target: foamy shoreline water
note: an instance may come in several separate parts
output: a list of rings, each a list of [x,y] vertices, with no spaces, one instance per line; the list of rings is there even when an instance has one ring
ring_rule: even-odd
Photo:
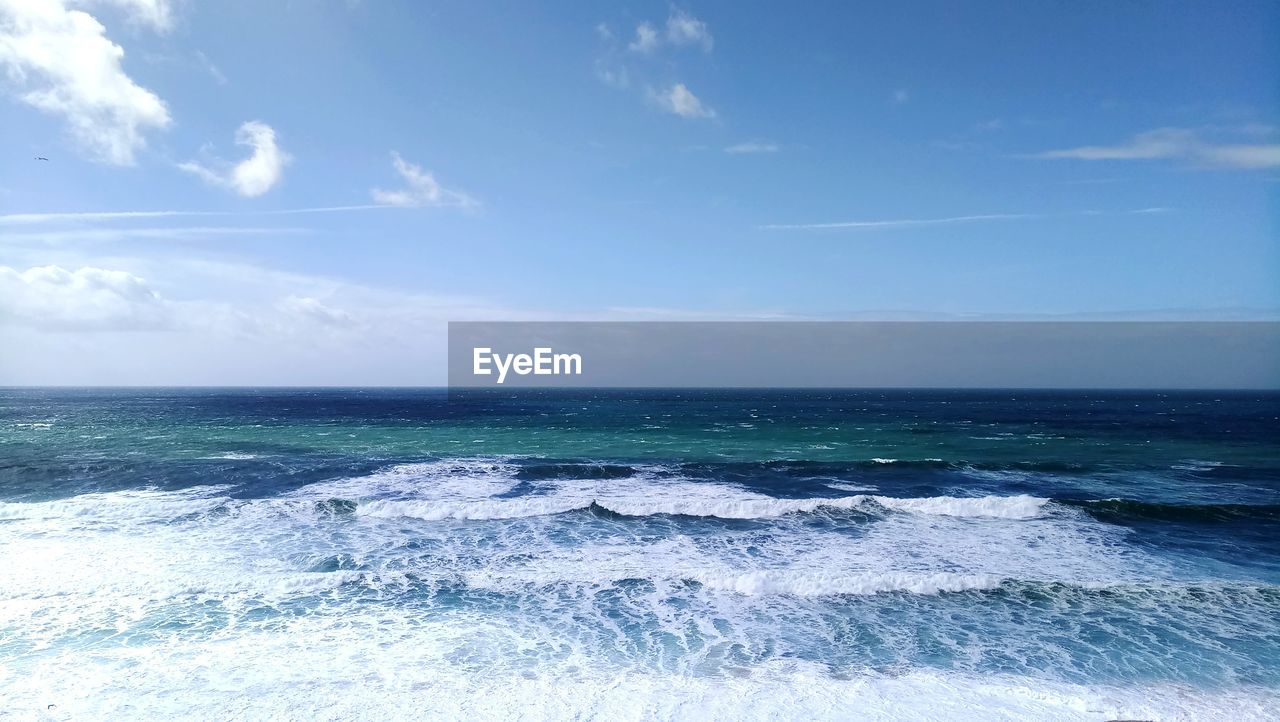
[[[563,669],[498,675],[441,670],[408,640],[390,647],[348,638],[309,648],[270,640],[242,639],[189,650],[197,665],[175,668],[145,655],[116,654],[96,671],[64,686],[20,682],[7,685],[12,705],[7,711],[23,718],[51,720],[125,716],[158,719],[223,718],[265,719],[377,719],[690,720],[859,719],[882,720],[1012,720],[1045,719],[1088,722],[1117,719],[1181,720],[1230,719],[1245,722],[1270,719],[1280,699],[1273,689],[1207,691],[1176,685],[1121,687],[1058,684],[1006,675],[981,676],[919,672],[887,675],[873,672],[856,678],[832,677],[811,664],[783,664],[706,676],[643,673],[595,674],[571,663]],[[43,673],[70,680],[65,670],[45,668]]]

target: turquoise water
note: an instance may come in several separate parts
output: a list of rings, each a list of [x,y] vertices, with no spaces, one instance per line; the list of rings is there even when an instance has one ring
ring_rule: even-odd
[[[621,719],[790,718],[1269,718],[1280,696],[1280,395],[1272,393],[837,391],[660,391],[473,393],[409,390],[9,390],[0,391],[0,545],[0,695],[17,715],[58,717],[145,716],[336,718],[503,716]]]

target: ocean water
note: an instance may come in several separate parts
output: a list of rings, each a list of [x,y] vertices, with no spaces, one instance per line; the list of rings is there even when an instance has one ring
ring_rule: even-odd
[[[420,390],[7,390],[0,394],[0,718],[563,719],[1280,719],[1280,394],[1235,392],[659,391],[467,393]]]

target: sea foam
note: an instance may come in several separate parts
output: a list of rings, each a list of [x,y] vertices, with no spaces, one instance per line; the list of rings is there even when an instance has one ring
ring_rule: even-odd
[[[467,501],[441,500],[375,500],[361,503],[356,510],[357,515],[388,518],[409,517],[427,520],[460,519],[500,519],[563,513],[586,509],[594,505],[606,511],[625,516],[672,515],[736,519],[767,519],[797,513],[809,513],[824,510],[854,510],[874,513],[880,508],[912,514],[975,518],[1032,519],[1041,516],[1049,499],[1026,496],[965,498],[946,496],[919,498],[900,498],[872,495],[859,495],[829,498],[785,499],[753,495],[725,493],[715,498],[689,498],[667,490],[645,496],[599,495],[588,496],[571,494],[529,498],[487,499]]]

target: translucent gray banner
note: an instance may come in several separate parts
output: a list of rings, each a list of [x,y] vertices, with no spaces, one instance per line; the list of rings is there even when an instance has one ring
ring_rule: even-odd
[[[1280,389],[1280,322],[458,322],[449,324],[449,384],[451,388],[1017,388]]]

